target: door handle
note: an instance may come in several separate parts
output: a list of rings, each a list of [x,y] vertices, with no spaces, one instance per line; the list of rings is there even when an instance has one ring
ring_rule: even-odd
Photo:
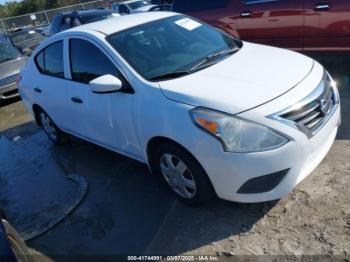
[[[79,99],[81,98],[76,97],[72,97],[71,100],[72,102],[80,104],[83,104],[83,100]]]
[[[252,12],[250,11],[245,11],[241,12],[240,16],[243,18],[247,18],[252,16]]]
[[[321,4],[317,4],[314,9],[316,11],[326,11],[330,10],[331,6],[329,3],[319,3]]]
[[[39,88],[34,88],[34,91],[38,93],[42,93],[42,90]]]

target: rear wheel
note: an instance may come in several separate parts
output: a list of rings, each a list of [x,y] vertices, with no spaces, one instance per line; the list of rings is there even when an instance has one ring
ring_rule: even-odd
[[[194,157],[184,149],[172,143],[166,143],[158,146],[153,155],[153,160],[155,171],[158,174],[162,175],[166,183],[181,201],[192,206],[200,206],[212,198],[215,194],[211,183],[205,171]]]
[[[63,144],[66,139],[66,135],[59,129],[48,115],[47,113],[42,110],[41,109],[38,113],[40,124],[46,134],[53,143],[58,144]]]

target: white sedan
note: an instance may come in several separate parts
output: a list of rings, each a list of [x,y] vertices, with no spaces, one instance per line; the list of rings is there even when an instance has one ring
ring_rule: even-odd
[[[58,34],[48,39],[37,48],[21,75],[19,91],[28,109],[53,142],[62,143],[67,133],[76,136],[147,164],[154,174],[162,175],[169,186],[181,200],[191,205],[199,205],[216,195],[223,199],[240,202],[259,202],[281,198],[290,192],[292,188],[313,171],[326,155],[334,142],[340,121],[339,95],[335,84],[331,77],[319,63],[305,56],[290,51],[239,41],[203,23],[183,15],[167,12],[156,12],[131,15],[81,26]]]

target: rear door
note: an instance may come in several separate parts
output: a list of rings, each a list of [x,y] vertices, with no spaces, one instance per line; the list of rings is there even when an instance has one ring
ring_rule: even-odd
[[[305,17],[304,40],[304,50],[307,52],[326,52],[328,53],[350,51],[350,0],[327,0],[323,1],[315,0],[305,0]]]
[[[239,36],[242,40],[291,49],[299,51],[302,49],[303,10],[303,0],[241,0],[237,2],[239,6],[240,12],[238,20],[238,32]]]
[[[58,126],[64,129],[66,126],[67,118],[65,108],[66,110],[66,97],[67,87],[71,81],[65,79],[64,59],[63,52],[64,41],[60,40],[49,45],[40,51],[34,58],[39,73],[35,76],[36,80],[33,88],[35,96],[35,100],[47,113]]]

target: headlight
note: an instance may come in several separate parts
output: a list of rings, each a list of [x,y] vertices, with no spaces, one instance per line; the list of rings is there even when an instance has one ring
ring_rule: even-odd
[[[222,142],[225,151],[241,153],[266,151],[278,148],[289,142],[289,140],[281,135],[266,127],[243,119],[208,109],[200,108],[191,109],[191,116],[196,125],[203,129],[217,138]]]

